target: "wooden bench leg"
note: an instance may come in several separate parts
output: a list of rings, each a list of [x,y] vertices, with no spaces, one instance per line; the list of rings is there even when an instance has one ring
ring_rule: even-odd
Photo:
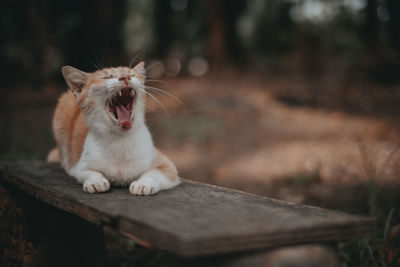
[[[0,262],[6,264],[3,266],[104,266],[108,265],[107,255],[104,244],[104,237],[101,227],[96,226],[81,219],[76,216],[59,210],[33,198],[5,184],[0,184]]]

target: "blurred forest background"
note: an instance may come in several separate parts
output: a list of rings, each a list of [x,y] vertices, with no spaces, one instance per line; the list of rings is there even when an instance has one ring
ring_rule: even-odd
[[[400,0],[153,0],[21,1],[3,0],[0,4],[1,41],[0,46],[0,160],[43,159],[54,144],[51,132],[51,117],[58,97],[66,88],[59,68],[67,64],[86,71],[93,71],[104,66],[126,65],[144,60],[147,66],[149,85],[165,90],[181,101],[162,93],[154,93],[164,107],[149,99],[148,123],[157,145],[177,164],[182,177],[220,185],[298,203],[304,203],[378,217],[376,236],[343,244],[343,260],[350,266],[365,266],[398,263],[400,223],[399,145],[400,93]]]

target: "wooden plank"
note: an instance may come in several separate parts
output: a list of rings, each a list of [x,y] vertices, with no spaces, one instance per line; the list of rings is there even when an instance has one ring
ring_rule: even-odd
[[[110,192],[102,194],[90,194],[83,192],[81,186],[55,163],[31,162],[8,162],[0,165],[0,174],[1,180],[14,186],[40,200],[66,211],[77,215],[92,223],[109,226],[127,235],[155,246],[163,248],[182,256],[193,256],[206,255],[303,243],[309,243],[323,241],[334,241],[371,233],[373,229],[373,219],[366,218],[304,205],[294,205],[272,199],[209,185],[186,181],[176,188],[148,197],[131,196],[126,188],[112,188]]]

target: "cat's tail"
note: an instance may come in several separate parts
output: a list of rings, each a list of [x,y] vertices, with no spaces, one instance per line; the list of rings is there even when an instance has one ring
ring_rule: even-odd
[[[48,154],[47,158],[47,162],[60,162],[60,151],[58,147],[56,147],[52,149]]]

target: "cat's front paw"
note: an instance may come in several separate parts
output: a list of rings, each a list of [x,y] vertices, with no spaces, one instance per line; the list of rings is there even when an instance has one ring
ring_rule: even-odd
[[[160,189],[159,190],[159,185],[154,181],[151,179],[140,179],[136,181],[135,181],[130,184],[129,190],[131,194],[136,195],[140,195],[144,196],[156,194]]]
[[[92,193],[99,193],[108,191],[110,188],[110,184],[108,180],[103,178],[93,178],[85,181],[83,185],[83,189],[85,192]]]

